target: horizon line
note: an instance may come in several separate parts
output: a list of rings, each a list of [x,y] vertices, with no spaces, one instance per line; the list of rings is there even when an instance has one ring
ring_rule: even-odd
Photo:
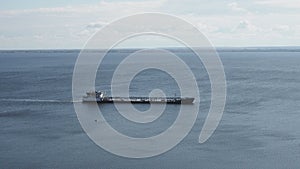
[[[292,49],[299,48],[300,50],[300,46],[293,46],[283,45],[281,46],[214,46],[212,47],[218,50],[219,49],[264,49],[268,48],[279,49]],[[1,49],[0,47],[0,51],[45,51],[54,50],[58,51],[67,50],[71,51],[72,50],[83,50],[83,48],[25,48],[7,49]],[[126,47],[114,48],[110,50],[123,50],[150,49],[180,49],[189,48],[187,47],[182,46],[178,47],[174,46],[175,47]],[[85,49],[88,50],[108,50],[106,49],[98,49],[94,48],[96,49]],[[212,48],[210,47],[193,47],[196,48]]]

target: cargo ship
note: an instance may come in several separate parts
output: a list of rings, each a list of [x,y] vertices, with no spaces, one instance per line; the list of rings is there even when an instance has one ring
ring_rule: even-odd
[[[145,97],[114,97],[106,96],[105,97],[104,92],[98,91],[94,91],[92,92],[88,92],[87,91],[86,96],[83,97],[82,101],[84,102],[88,102],[107,103],[142,103],[146,104],[153,103],[158,103],[177,104],[193,104],[194,100],[194,98],[188,97]]]

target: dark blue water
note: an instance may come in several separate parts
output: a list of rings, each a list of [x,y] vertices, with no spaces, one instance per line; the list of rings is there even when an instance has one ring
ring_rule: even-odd
[[[197,121],[188,136],[177,146],[171,150],[159,156],[143,159],[132,159],[120,157],[107,152],[93,143],[83,131],[78,121],[73,107],[71,90],[73,69],[79,51],[1,51],[0,56],[0,168],[250,168],[300,168],[300,148],[300,52],[294,51],[236,51],[221,51],[219,54],[224,65],[227,82],[227,101],[225,111],[221,123],[211,138],[203,144],[198,143],[199,134],[209,107],[210,87],[205,69],[193,58],[191,53],[179,50],[175,52],[189,62],[192,70],[202,72],[197,76],[197,80],[200,84],[200,93],[203,100],[200,105],[200,111]],[[136,124],[130,124],[116,113],[112,105],[102,105],[105,117],[116,130],[132,136],[146,137],[160,133],[170,126],[177,116],[178,105],[169,106],[161,118],[145,127],[141,125],[137,128]],[[175,83],[169,75],[156,70],[148,70],[140,73],[134,80],[129,91],[135,95],[146,95],[154,88],[161,88],[169,95],[178,92]],[[128,55],[131,51],[118,51],[110,54],[101,67],[101,72],[97,77],[96,87],[104,90],[109,90],[109,80],[114,69],[124,56]],[[150,106],[138,104],[137,109],[145,110]]]

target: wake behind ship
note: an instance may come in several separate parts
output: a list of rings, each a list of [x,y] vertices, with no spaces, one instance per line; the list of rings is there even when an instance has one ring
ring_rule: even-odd
[[[84,102],[88,102],[107,103],[143,103],[147,104],[152,103],[158,103],[177,104],[193,104],[194,100],[194,98],[188,97],[115,97],[105,96],[103,92],[99,91],[94,91],[92,92],[87,92],[82,101]]]

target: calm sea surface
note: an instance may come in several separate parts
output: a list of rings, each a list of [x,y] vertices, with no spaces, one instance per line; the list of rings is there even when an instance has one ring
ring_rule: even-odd
[[[219,54],[224,66],[227,83],[227,100],[223,117],[217,129],[210,139],[203,144],[198,144],[198,138],[210,105],[210,85],[208,75],[200,61],[189,52],[179,50],[175,51],[191,68],[195,75],[199,84],[201,98],[200,109],[197,121],[188,136],[178,145],[164,154],[154,157],[142,159],[132,159],[116,156],[95,145],[84,132],[79,123],[72,102],[72,76],[75,62],[80,51],[0,51],[0,168],[128,168],[231,168],[300,168],[300,52],[270,50],[264,51],[255,50],[249,51],[220,51]],[[168,105],[165,112],[157,121],[147,124],[141,124],[131,123],[117,113],[114,106],[109,104],[101,106],[104,116],[111,126],[120,132],[133,137],[147,137],[161,133],[172,124],[178,115],[179,105]],[[167,73],[152,69],[139,73],[133,80],[130,86],[131,95],[147,96],[152,89],[159,88],[171,96],[179,92],[175,81]],[[96,88],[110,92],[111,77],[117,65],[133,50],[117,50],[108,54],[97,73]],[[147,110],[150,105],[137,105],[136,109]],[[153,54],[149,53],[149,58]]]

